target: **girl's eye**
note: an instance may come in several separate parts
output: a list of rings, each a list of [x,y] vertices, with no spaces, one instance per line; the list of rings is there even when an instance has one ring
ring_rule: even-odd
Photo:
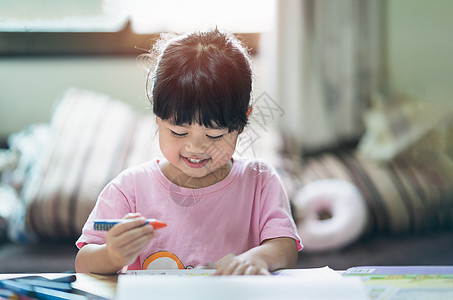
[[[187,133],[177,133],[171,130],[170,130],[172,135],[176,136],[177,137],[183,137],[187,135]]]
[[[212,140],[218,140],[224,137],[223,133],[222,135],[216,136],[211,136],[207,135],[208,138]]]

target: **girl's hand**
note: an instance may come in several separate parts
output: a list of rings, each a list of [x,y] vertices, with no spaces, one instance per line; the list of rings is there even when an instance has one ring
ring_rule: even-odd
[[[217,270],[213,275],[270,275],[270,272],[268,271],[268,267],[265,261],[256,257],[251,256],[246,253],[236,256],[230,253],[218,261],[216,265]]]
[[[106,237],[107,252],[109,256],[109,258],[113,265],[121,267],[131,264],[137,258],[140,253],[148,244],[154,236],[154,230],[152,226],[148,225],[143,226],[146,222],[145,218],[137,213],[129,213],[123,219],[134,219],[129,222],[116,224],[107,232]]]

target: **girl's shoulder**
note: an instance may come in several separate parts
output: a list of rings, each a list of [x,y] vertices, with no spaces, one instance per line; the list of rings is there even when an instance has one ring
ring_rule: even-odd
[[[133,178],[147,176],[151,175],[158,171],[158,168],[157,159],[155,159],[150,161],[144,162],[134,166],[131,166],[125,169],[119,173],[118,178]]]
[[[254,158],[234,158],[234,164],[238,170],[240,174],[255,175],[260,175],[275,176],[277,171],[271,166],[271,164],[263,160],[258,159]]]

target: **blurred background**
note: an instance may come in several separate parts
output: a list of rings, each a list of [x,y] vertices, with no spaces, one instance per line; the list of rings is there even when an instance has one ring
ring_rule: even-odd
[[[422,0],[382,1],[281,1],[272,0],[216,1],[122,1],[118,0],[106,1],[20,1],[1,0],[0,5],[0,139],[4,141],[9,134],[37,122],[48,122],[54,100],[69,87],[86,88],[105,93],[131,104],[137,109],[146,110],[148,105],[144,88],[144,71],[135,61],[137,56],[151,47],[157,33],[211,29],[217,26],[223,30],[239,33],[252,52],[256,75],[255,98],[265,92],[283,108],[285,115],[277,121],[310,152],[348,142],[355,143],[364,131],[363,113],[372,103],[373,96],[384,102],[396,101],[394,94],[429,105],[451,106],[451,88],[453,37],[450,29],[453,22],[449,16],[453,4],[447,0],[438,0],[428,3]]]
[[[397,234],[397,239],[404,235],[423,234],[424,241],[438,246],[421,249],[401,264],[428,263],[453,264],[453,256],[444,251],[452,247],[451,230],[453,226],[453,66],[453,17],[453,0],[232,0],[226,1],[184,0],[77,0],[0,0],[0,143],[5,152],[0,161],[4,179],[13,171],[9,170],[20,158],[12,159],[6,149],[12,145],[11,135],[32,130],[36,141],[36,124],[50,124],[60,99],[68,96],[67,91],[76,88],[118,99],[140,113],[150,114],[145,88],[146,72],[137,57],[151,48],[161,33],[218,29],[235,33],[250,50],[255,74],[255,84],[253,93],[254,113],[250,125],[253,131],[259,127],[265,130],[254,135],[272,146],[271,158],[282,177],[292,204],[298,228],[306,237],[306,249],[315,253],[346,248],[362,236]],[[354,184],[367,206],[363,222],[351,224],[362,229],[332,245],[315,240],[311,248],[310,230],[301,225],[308,220],[304,212],[308,209],[302,189],[311,182],[333,178]],[[334,255],[318,256],[299,266],[319,266],[330,264],[339,268],[368,263],[397,264],[406,251],[421,243],[411,240],[398,252],[396,239],[387,244],[375,244],[350,252],[349,260]],[[39,198],[28,199],[23,187],[30,186],[26,173],[34,167],[30,160],[20,180],[15,177],[13,187],[23,207],[9,240],[35,241],[42,238],[73,239],[80,228],[80,221],[74,225],[72,218],[67,232],[52,233],[47,229],[29,228],[39,222],[31,216],[29,204]],[[315,212],[315,219],[333,219],[329,206]],[[365,250],[380,252],[382,260],[370,260]],[[83,208],[82,223],[94,202],[92,198]],[[4,224],[10,224],[12,205],[10,210],[3,210]],[[43,203],[32,208],[34,212],[47,209]],[[445,238],[432,235],[440,231],[449,233]],[[97,189],[89,185],[89,195],[96,195]],[[44,178],[43,166],[35,177]],[[431,249],[430,259],[420,259]],[[6,192],[0,195],[0,201],[6,202]],[[57,205],[52,212],[67,209]],[[72,116],[68,107],[65,118]],[[62,267],[56,266],[51,271],[60,271]],[[89,104],[82,109],[90,112]],[[91,94],[84,99],[97,98]],[[19,250],[12,248],[11,255]]]

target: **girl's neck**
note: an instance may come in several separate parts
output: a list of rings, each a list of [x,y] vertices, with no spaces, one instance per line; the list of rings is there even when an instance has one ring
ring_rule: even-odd
[[[228,163],[215,170],[215,171],[206,175],[202,177],[194,177],[186,174],[171,164],[166,160],[159,161],[159,167],[165,177],[173,183],[181,187],[187,188],[191,188],[195,189],[204,188],[210,186],[219,182],[226,178],[232,168],[233,162],[232,158]]]

